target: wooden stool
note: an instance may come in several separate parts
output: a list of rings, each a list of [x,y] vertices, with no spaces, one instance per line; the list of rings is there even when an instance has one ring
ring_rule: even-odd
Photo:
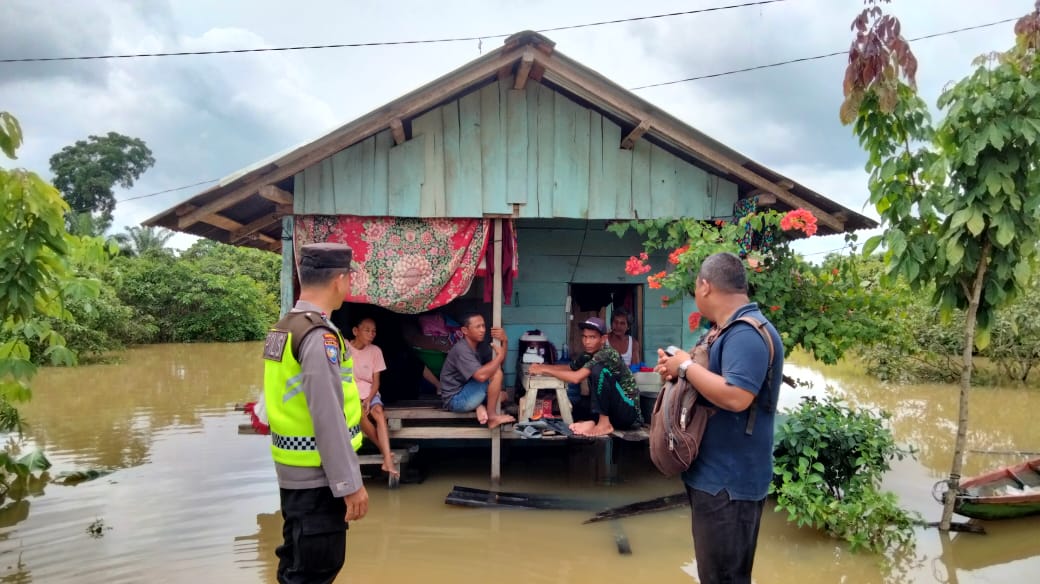
[[[563,421],[569,425],[573,423],[571,404],[567,395],[567,383],[549,375],[526,375],[524,386],[527,391],[524,401],[524,406],[520,412],[519,422],[527,422],[531,420],[537,400],[538,390],[555,390],[557,400]]]

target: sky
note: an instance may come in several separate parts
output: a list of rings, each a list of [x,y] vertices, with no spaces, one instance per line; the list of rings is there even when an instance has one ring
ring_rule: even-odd
[[[231,49],[484,36],[480,41],[221,55],[0,64],[0,109],[19,117],[26,139],[15,164],[50,177],[48,159],[62,148],[90,135],[114,131],[145,140],[157,162],[131,189],[115,192],[119,201],[222,177],[263,158],[318,137],[501,45],[500,34],[738,4],[749,0],[623,1],[614,0],[442,1],[348,2],[339,1],[209,0],[1,0],[0,5],[0,59]],[[737,151],[869,217],[878,217],[867,201],[865,157],[850,129],[838,121],[845,56],[835,57],[641,90],[635,93]],[[841,51],[853,40],[849,25],[864,3],[860,0],[787,0],[770,4],[545,33],[559,51],[629,88]],[[910,43],[919,61],[918,85],[922,97],[933,106],[945,85],[969,74],[974,57],[1013,44],[1012,22]],[[895,0],[885,8],[901,20],[904,37],[912,38],[1021,16],[1032,9],[1034,0]],[[185,200],[209,184],[118,203],[112,228],[119,232]],[[811,261],[843,246],[842,236],[810,238],[795,245]],[[170,243],[187,248],[195,238],[180,234]]]

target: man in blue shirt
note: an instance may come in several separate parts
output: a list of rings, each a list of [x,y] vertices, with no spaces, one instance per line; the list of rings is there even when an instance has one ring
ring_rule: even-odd
[[[771,335],[775,352],[770,376],[770,351],[763,338],[752,325],[740,321],[725,329],[709,347],[707,368],[694,362],[688,353],[681,351],[671,358],[659,350],[658,372],[669,378],[684,377],[717,412],[707,422],[698,457],[682,475],[691,505],[692,528],[699,579],[704,584],[722,583],[745,584],[750,582],[762,510],[772,476],[773,424],[783,365],[783,342],[775,328],[749,299],[744,262],[735,254],[719,253],[708,257],[702,264],[695,283],[694,294],[698,309],[704,317],[720,326],[745,315],[766,323],[766,330]],[[695,352],[705,350],[700,343]]]

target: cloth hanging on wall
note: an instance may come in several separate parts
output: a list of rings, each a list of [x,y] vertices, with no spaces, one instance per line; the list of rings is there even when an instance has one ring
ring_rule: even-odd
[[[503,252],[502,256],[503,276],[503,289],[504,303],[510,305],[513,294],[513,284],[518,272],[517,238],[512,219],[503,220],[502,238]],[[493,245],[487,245],[485,254],[477,270],[477,275],[485,278],[484,295],[484,302],[492,302],[494,293],[492,280],[494,273],[494,230],[493,223],[490,223],[488,233]]]
[[[300,246],[320,242],[346,243],[352,247],[356,271],[352,279],[352,290],[346,301],[378,305],[398,313],[415,314],[441,307],[468,291],[491,238],[490,219],[427,219],[413,218],[310,215],[296,217],[294,241],[297,259]]]

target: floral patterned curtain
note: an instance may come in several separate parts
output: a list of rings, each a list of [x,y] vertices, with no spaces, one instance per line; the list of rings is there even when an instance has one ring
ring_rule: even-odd
[[[434,219],[312,215],[296,217],[294,240],[297,258],[300,246],[320,242],[346,243],[352,247],[356,269],[352,282],[352,294],[347,296],[346,301],[375,304],[400,313],[415,314],[443,306],[468,290],[490,238],[490,221],[479,219]]]

